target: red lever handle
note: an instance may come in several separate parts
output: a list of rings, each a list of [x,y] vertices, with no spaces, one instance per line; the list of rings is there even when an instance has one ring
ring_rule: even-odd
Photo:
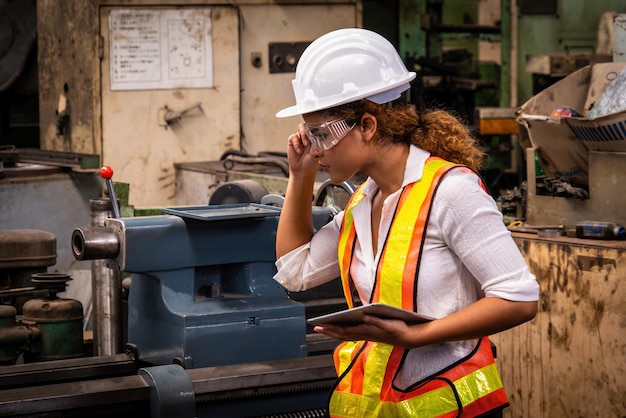
[[[112,182],[113,170],[110,166],[103,166],[100,170],[100,174],[103,179],[105,179],[109,196],[112,204],[114,218],[121,218],[120,211],[115,193]]]
[[[102,168],[101,166],[100,173],[101,177],[105,179],[111,179],[113,175],[113,169],[109,166],[103,166]]]

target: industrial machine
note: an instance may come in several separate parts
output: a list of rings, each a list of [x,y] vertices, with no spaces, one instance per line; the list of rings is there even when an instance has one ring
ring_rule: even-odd
[[[128,311],[128,339],[138,359],[154,364],[178,363],[187,368],[193,368],[278,359],[302,357],[307,355],[305,338],[306,330],[304,305],[291,300],[285,290],[272,279],[275,272],[274,238],[279,208],[265,205],[240,204],[170,209],[164,209],[165,215],[106,220],[104,228],[77,229],[72,239],[77,259],[109,257],[111,269],[133,273]]]
[[[103,226],[77,228],[71,237],[74,256],[79,260],[106,259],[110,269],[131,273],[131,290],[128,302],[128,342],[124,354],[21,364],[0,368],[0,411],[9,415],[68,414],[107,416],[117,411],[132,411],[139,416],[300,416],[305,417],[324,416],[328,392],[335,378],[330,354],[337,341],[307,334],[305,304],[291,299],[286,291],[272,279],[275,272],[274,239],[280,207],[263,204],[242,203],[238,204],[164,209],[164,215],[106,219]],[[336,212],[334,207],[314,207],[314,224],[318,227],[329,221]]]

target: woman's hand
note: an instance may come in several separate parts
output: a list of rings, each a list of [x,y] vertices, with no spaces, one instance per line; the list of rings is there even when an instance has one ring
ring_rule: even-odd
[[[416,325],[408,325],[400,320],[383,319],[369,315],[364,315],[364,323],[354,326],[342,326],[327,324],[315,327],[314,331],[322,333],[337,339],[349,341],[366,340],[380,342],[406,348],[411,348],[448,341],[456,341],[472,339],[490,335],[506,330],[530,320],[534,317],[537,311],[537,302],[515,302],[493,297],[485,297],[463,309],[445,317]]]
[[[292,174],[303,173],[308,173],[315,172],[318,168],[317,156],[311,153],[311,144],[304,129],[304,125],[300,123],[297,131],[288,137],[288,144],[287,153],[290,170]]]
[[[345,326],[334,324],[324,324],[314,327],[314,331],[339,340],[350,341],[366,340],[369,341],[381,342],[392,345],[407,348],[413,348],[414,346],[410,341],[410,335],[416,332],[421,325],[407,325],[403,320],[387,319],[383,319],[379,317],[370,315],[364,315],[363,319],[363,323],[357,325]]]
[[[290,173],[278,225],[276,239],[276,257],[279,258],[298,247],[310,241],[314,233],[312,218],[312,199],[315,180],[318,168],[318,160],[311,152],[311,145],[304,129],[304,125],[301,123],[297,132],[291,134],[288,138],[287,153]]]

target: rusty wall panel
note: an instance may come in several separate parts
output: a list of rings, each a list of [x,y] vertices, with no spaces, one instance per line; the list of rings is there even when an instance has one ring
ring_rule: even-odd
[[[100,145],[94,136],[94,69],[98,59],[96,40],[97,28],[92,2],[80,0],[37,0],[37,20],[38,44],[40,144],[42,149],[49,150],[96,154],[100,153]],[[62,132],[57,132],[57,113],[59,98],[63,93],[68,99],[69,120]]]
[[[296,128],[301,118],[297,117],[279,119],[274,116],[277,111],[294,103],[292,81],[296,72],[270,73],[270,64],[275,57],[269,55],[269,45],[275,43],[310,42],[325,33],[338,28],[360,26],[361,7],[358,1],[347,1],[343,4],[328,4],[300,1],[288,5],[266,4],[254,4],[240,5],[242,20],[246,24],[241,27],[241,74],[242,84],[241,103],[242,125],[242,149],[252,155],[267,151],[286,152],[286,139]],[[255,62],[254,57],[258,57],[259,63]]]
[[[622,241],[605,242],[567,238],[546,239],[527,234],[515,234],[515,239],[541,287],[539,311],[534,321],[491,337],[498,349],[498,363],[511,404],[505,413],[505,417],[559,418],[564,417],[626,417],[626,340],[624,336],[626,324],[626,289],[624,281],[626,274],[626,243]]]
[[[174,204],[176,191],[174,164],[195,161],[206,161],[217,160],[227,150],[240,148],[240,125],[239,16],[236,8],[228,6],[155,7],[129,9],[118,7],[102,7],[101,12],[101,27],[103,47],[103,57],[101,65],[101,78],[103,163],[112,167],[116,173],[114,179],[130,184],[129,200],[134,206],[141,207],[167,206]],[[163,88],[142,88],[136,83],[125,89],[112,90],[111,85],[111,61],[116,60],[111,55],[112,40],[109,19],[112,13],[120,12],[124,13],[128,10],[137,13],[153,13],[179,17],[178,22],[184,22],[183,17],[192,14],[209,22],[201,32],[212,46],[213,58],[205,60],[212,66],[213,87]],[[175,113],[190,109],[184,116],[168,125],[165,121],[166,108]]]
[[[286,138],[293,128],[295,119],[278,121],[274,116],[276,110],[291,104],[290,73],[277,75],[267,73],[269,42],[310,41],[326,31],[339,27],[360,25],[361,6],[359,0],[301,1],[248,0],[237,2],[226,0],[197,1],[189,0],[38,0],[40,111],[41,149],[98,154],[102,164],[111,165],[115,172],[114,181],[130,183],[130,203],[138,207],[169,206],[175,201],[175,183],[173,163],[217,160],[226,150],[233,149],[254,153],[271,150],[283,151]],[[213,70],[214,82],[213,86],[161,85],[151,89],[125,90],[111,85],[108,14],[113,9],[194,9],[212,9]],[[69,120],[58,133],[57,111],[62,94],[69,100]],[[164,124],[164,116],[169,111],[186,112],[180,123]],[[262,69],[254,67],[250,56],[259,53],[264,55]],[[322,24],[308,25],[312,11]]]

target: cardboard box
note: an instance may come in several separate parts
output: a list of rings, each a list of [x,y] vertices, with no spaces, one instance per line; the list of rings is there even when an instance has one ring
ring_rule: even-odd
[[[574,184],[588,186],[589,182],[588,150],[610,152],[626,152],[626,110],[595,118],[575,117],[555,119],[550,117],[551,112],[560,106],[569,106],[585,116],[620,71],[626,66],[626,62],[597,63],[582,68],[537,94],[516,110],[516,117],[520,132],[520,141],[525,148],[535,147],[542,167],[548,176],[562,178]]]

